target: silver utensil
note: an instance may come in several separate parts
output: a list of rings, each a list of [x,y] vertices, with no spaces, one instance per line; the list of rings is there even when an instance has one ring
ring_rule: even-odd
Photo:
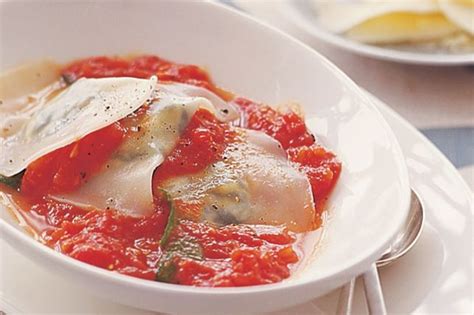
[[[412,248],[419,238],[424,224],[424,210],[421,201],[415,192],[411,189],[411,198],[410,211],[404,227],[399,232],[381,258],[374,263],[369,270],[362,275],[367,302],[370,314],[382,315],[386,314],[386,310],[378,273],[377,267],[387,266],[406,254]],[[339,299],[337,310],[337,315],[347,315],[352,314],[352,307],[356,278],[353,278],[350,282],[343,287]]]

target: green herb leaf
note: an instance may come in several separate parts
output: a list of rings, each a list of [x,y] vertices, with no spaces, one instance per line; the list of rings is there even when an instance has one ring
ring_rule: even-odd
[[[23,171],[17,174],[10,177],[7,177],[0,175],[0,183],[4,184],[11,187],[12,188],[17,189],[20,187],[23,176],[25,172],[25,170],[23,170]]]
[[[172,258],[170,259],[166,259],[162,261],[162,259],[160,259],[159,266],[156,275],[156,281],[169,283],[173,282],[174,276],[175,276],[177,267],[175,263]]]
[[[196,240],[189,237],[185,237],[170,243],[166,250],[170,253],[174,253],[178,255],[183,258],[187,258],[195,260],[203,260],[203,254],[201,246],[197,242]]]
[[[163,254],[159,260],[156,276],[156,281],[172,283],[174,282],[175,277],[178,267],[177,265],[180,259],[187,258],[185,259],[202,260],[203,258],[203,254],[202,249],[196,240],[190,237],[186,237],[177,239],[170,239],[172,233],[178,223],[175,212],[175,208],[170,195],[165,190],[160,190],[166,199],[170,211],[167,224],[160,242],[160,246],[163,250]]]
[[[176,224],[175,215],[175,209],[169,193],[164,190],[161,190],[165,197],[167,201],[169,208],[170,211],[166,227],[165,228],[163,235],[160,241],[160,246],[163,248],[167,243],[170,237],[172,231]]]
[[[158,263],[158,267],[156,275],[156,281],[171,283],[175,282],[174,277],[175,279],[176,272],[178,268],[177,264],[179,260],[184,258],[196,260],[203,260],[203,254],[201,246],[193,239],[189,237],[185,237],[169,243],[163,255],[160,259]]]

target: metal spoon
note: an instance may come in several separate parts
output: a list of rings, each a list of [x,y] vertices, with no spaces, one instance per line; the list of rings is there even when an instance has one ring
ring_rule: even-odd
[[[419,238],[424,224],[424,210],[421,201],[412,188],[411,193],[411,198],[410,211],[404,227],[399,232],[381,258],[374,263],[368,271],[363,274],[364,285],[370,314],[386,314],[386,310],[377,269],[377,267],[387,266],[406,254],[412,248]],[[356,278],[353,278],[350,282],[343,287],[339,299],[337,310],[337,315],[348,315],[352,313],[352,305]]]

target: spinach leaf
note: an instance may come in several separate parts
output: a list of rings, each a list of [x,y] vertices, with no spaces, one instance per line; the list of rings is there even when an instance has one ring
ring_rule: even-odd
[[[185,237],[169,243],[165,251],[158,262],[158,268],[156,272],[156,281],[172,283],[174,282],[174,278],[178,269],[177,265],[180,259],[184,258],[196,260],[202,260],[203,258],[202,248],[196,241],[189,237]]]
[[[197,242],[196,240],[189,237],[184,237],[170,243],[166,250],[169,253],[179,254],[182,258],[189,258],[195,260],[203,260],[203,254],[201,246]]]
[[[156,275],[155,280],[161,282],[172,283],[175,275],[176,273],[177,267],[175,262],[172,257],[170,257],[166,259],[160,259],[159,264]]]
[[[158,267],[156,275],[156,281],[172,283],[174,279],[177,269],[177,264],[181,258],[184,258],[196,260],[203,260],[203,254],[201,246],[193,239],[189,237],[185,237],[180,239],[170,242],[167,247],[163,255],[160,259],[158,263]]]
[[[190,237],[184,237],[175,239],[170,237],[173,231],[179,223],[176,214],[175,208],[170,195],[165,190],[160,190],[166,199],[170,211],[167,223],[162,237],[160,241],[160,246],[163,250],[163,254],[159,260],[156,276],[156,281],[172,283],[174,280],[176,272],[178,268],[177,263],[183,258],[197,260],[203,260],[203,254],[201,246],[198,244],[196,240]]]
[[[174,228],[176,224],[175,215],[175,209],[169,193],[163,190],[161,190],[167,201],[169,209],[169,215],[166,227],[165,228],[163,235],[160,241],[160,246],[163,248],[167,243],[170,237],[171,233]]]

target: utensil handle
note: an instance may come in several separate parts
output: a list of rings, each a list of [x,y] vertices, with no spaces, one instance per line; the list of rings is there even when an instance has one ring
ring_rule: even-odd
[[[352,314],[352,310],[353,300],[355,288],[356,278],[353,278],[351,281],[344,286],[340,293],[337,309],[336,314],[339,315],[350,315]]]
[[[371,265],[369,270],[364,273],[362,277],[363,277],[365,293],[370,314],[377,315],[386,315],[387,313],[383,295],[377,268],[375,263]]]

